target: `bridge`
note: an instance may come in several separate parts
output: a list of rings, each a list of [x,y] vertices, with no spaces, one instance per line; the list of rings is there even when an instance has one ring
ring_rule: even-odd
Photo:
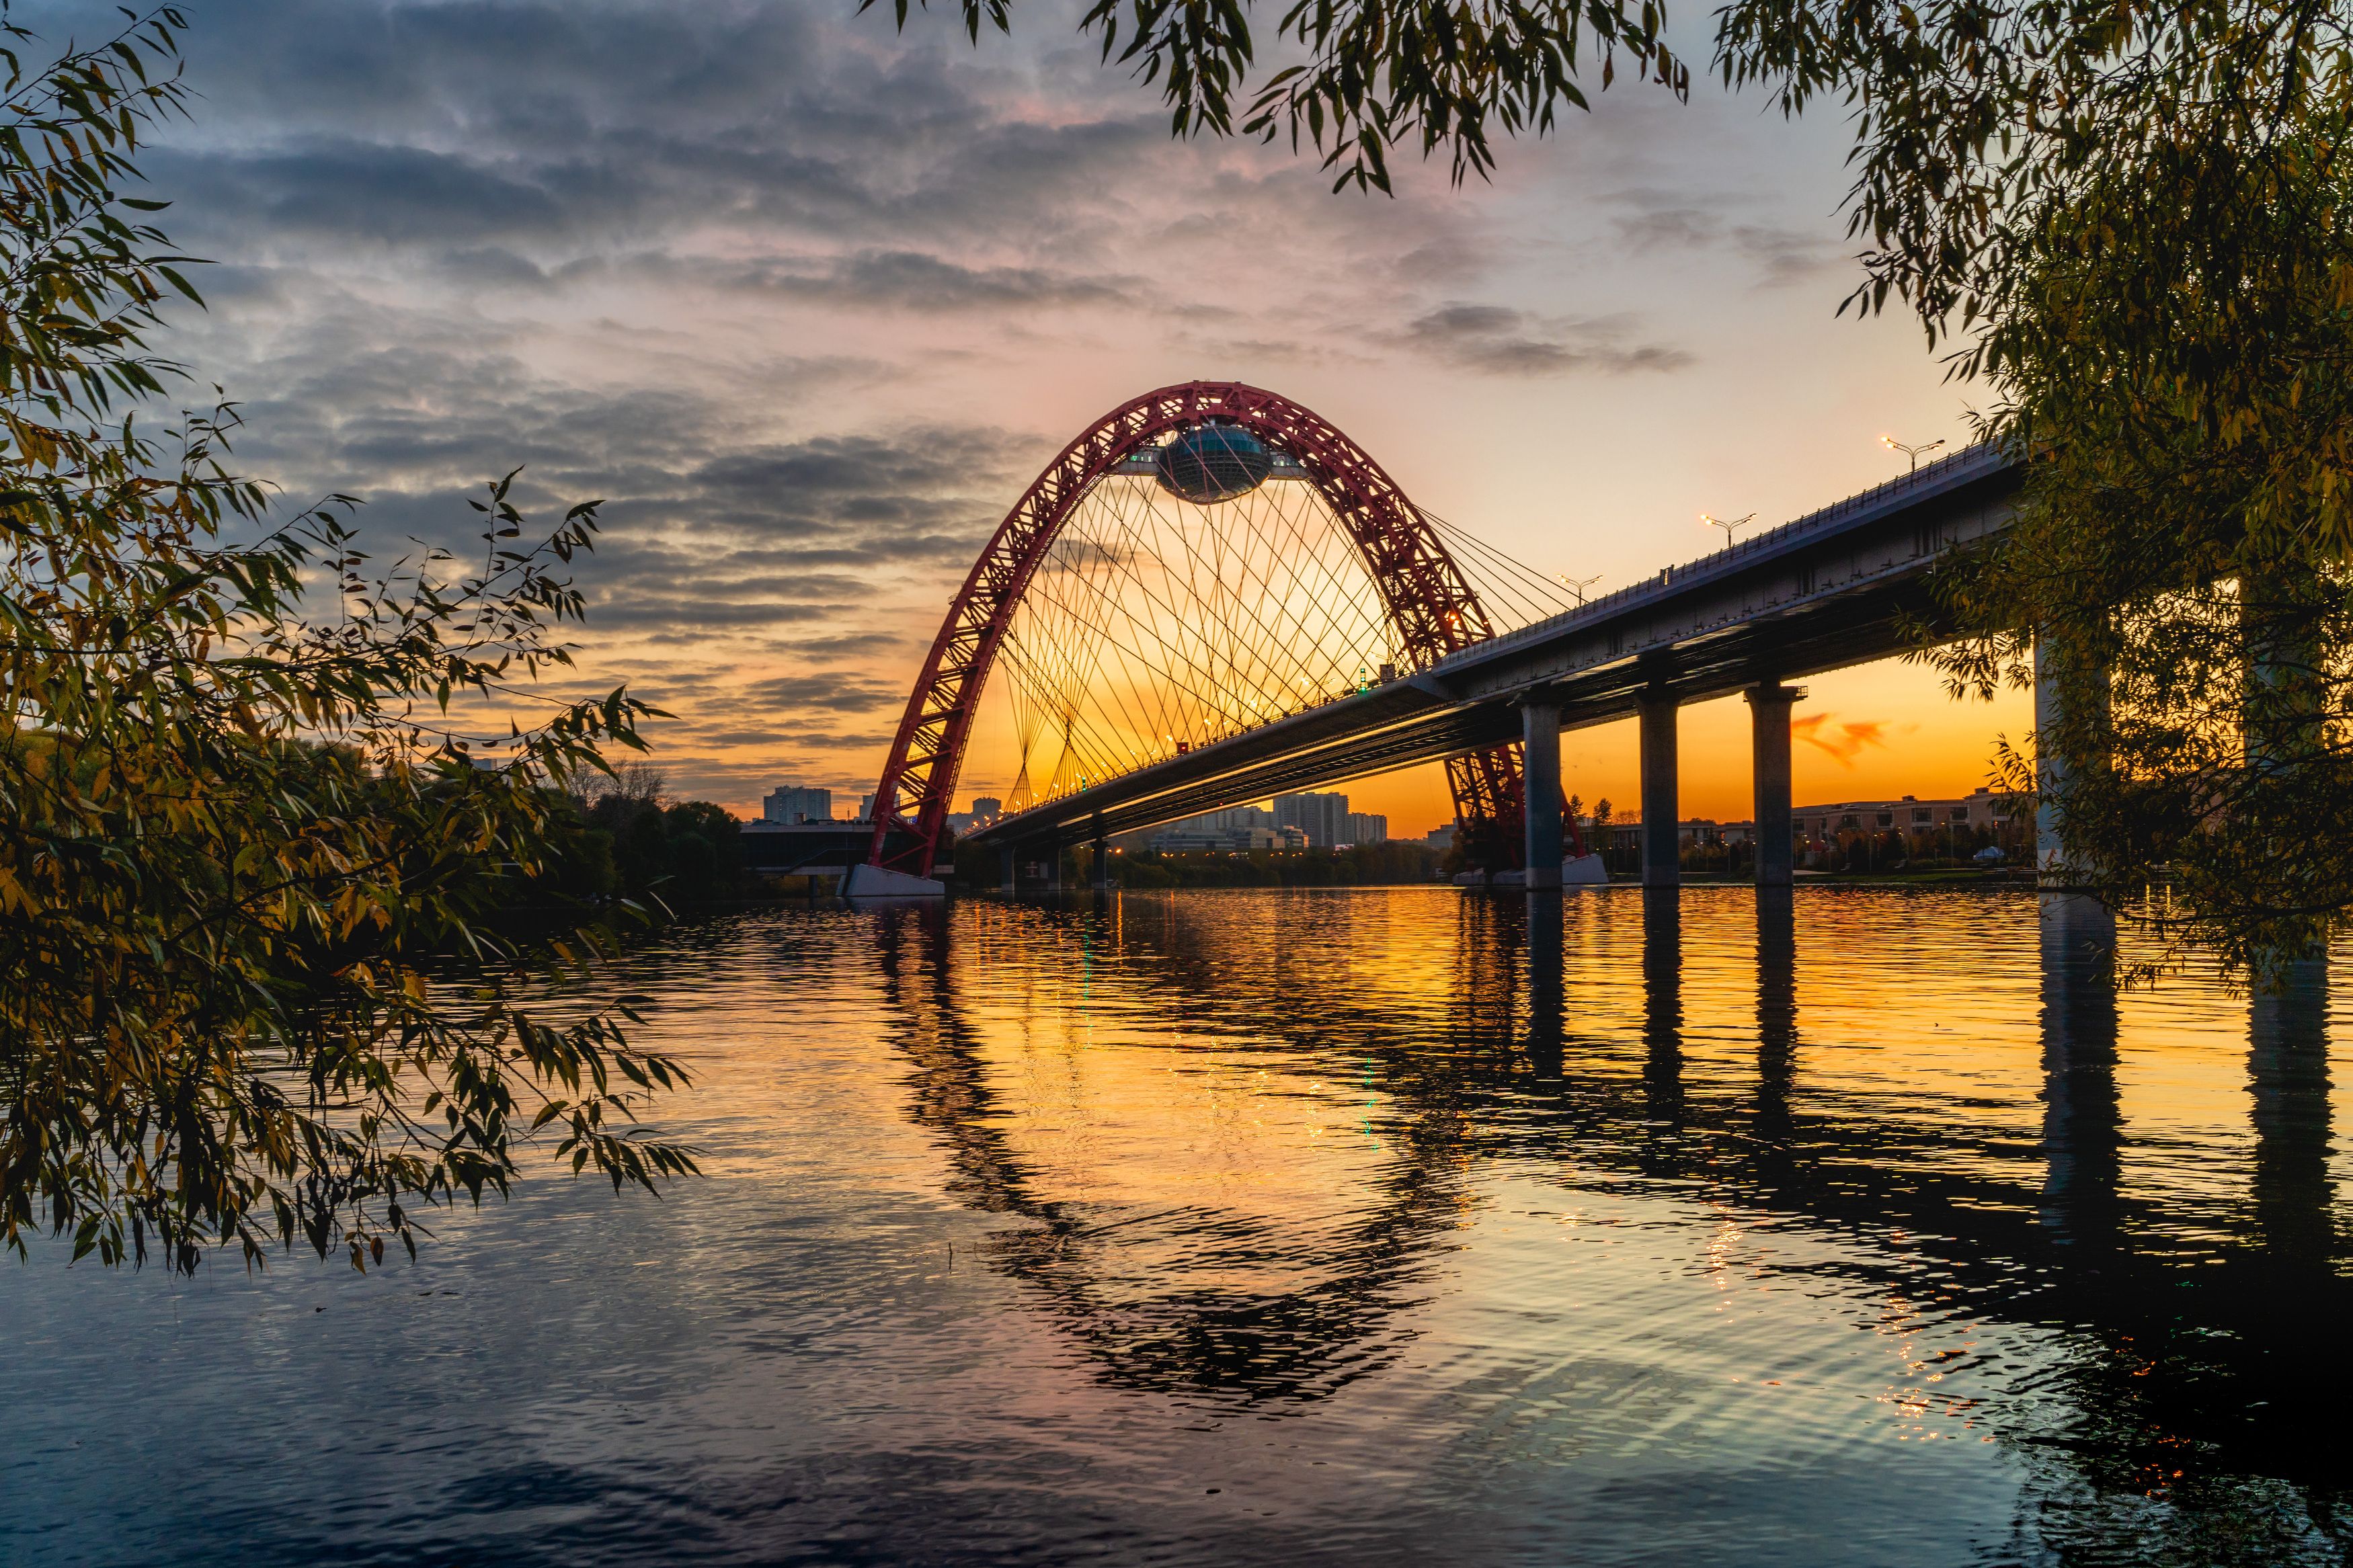
[[[1214,510],[1284,482],[1314,490],[1377,598],[1389,658],[1362,666],[1353,687],[1261,718],[1257,703],[1226,702],[1219,733],[1198,741],[1166,733],[1160,754],[1113,759],[977,830],[967,841],[998,851],[1007,868],[1031,854],[1057,863],[1063,846],[1434,760],[1446,763],[1460,819],[1491,868],[1529,887],[1557,886],[1566,847],[1558,745],[1562,730],[1640,718],[1643,883],[1677,882],[1677,710],[1683,704],[1743,692],[1752,708],[1758,881],[1785,886],[1791,877],[1789,681],[1903,652],[1937,616],[1931,575],[1949,553],[1996,536],[2010,521],[2020,467],[1990,447],[1969,447],[1890,482],[1589,603],[1499,631],[1464,562],[1463,537],[1415,507],[1366,454],[1307,409],[1251,387],[1195,382],[1124,404],[1070,445],[1009,515],[955,599],[916,686],[879,787],[866,868],[852,871],[846,891],[926,891],[964,750],[990,668],[1000,653],[1016,660],[1033,700],[1060,712],[1068,736],[1082,701],[1067,684],[1102,679],[1100,660],[1074,659],[1060,688],[1036,675],[1043,661],[1022,649],[1018,610],[1052,567],[1057,542],[1100,484],[1117,476],[1159,487],[1232,531],[1248,515]],[[1199,650],[1123,644],[1097,615],[1076,623],[1145,662],[1204,664]],[[1133,527],[1085,559],[1134,548]],[[1071,633],[1028,631],[1033,644]]]

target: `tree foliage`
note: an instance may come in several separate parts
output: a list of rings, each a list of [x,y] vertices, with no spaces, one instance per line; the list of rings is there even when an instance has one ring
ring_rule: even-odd
[[[583,814],[587,849],[575,863],[589,874],[587,891],[597,897],[623,897],[644,905],[680,910],[755,897],[761,888],[744,860],[742,823],[722,806],[708,801],[674,801],[665,805],[658,794],[634,789],[609,789],[596,793]]]
[[[1103,59],[1130,67],[1143,81],[1158,85],[1176,135],[1240,133],[1314,149],[1339,188],[1391,189],[1388,152],[1403,144],[1448,158],[1455,178],[1487,175],[1494,166],[1493,136],[1548,132],[1563,109],[1589,107],[1579,69],[1598,54],[1602,86],[1613,82],[1621,53],[1653,80],[1680,94],[1688,90],[1689,70],[1664,43],[1662,0],[1293,0],[1274,22],[1274,40],[1306,58],[1253,79],[1257,53],[1250,0],[1092,0],[1081,27],[1097,37]],[[1010,28],[1013,0],[957,0],[967,36]],[[909,18],[909,0],[892,0],[900,26]]]
[[[2254,971],[2314,950],[2353,901],[2353,591],[2346,490],[2353,473],[2353,208],[2337,131],[2309,122],[2297,139],[2145,160],[2129,178],[2090,179],[2066,209],[2048,212],[2016,296],[1992,317],[1981,348],[2008,398],[1992,426],[2034,456],[2021,520],[1989,553],[1947,571],[1946,598],[1968,637],[1935,655],[1959,689],[2049,679],[2061,700],[2034,741],[2060,767],[2039,783],[2059,817],[2074,876],[2161,931],[2220,952],[2233,968]],[[2010,787],[2036,790],[2031,759],[2005,756]]]
[[[178,111],[177,11],[164,8],[97,47],[27,68],[22,30],[7,30],[0,131],[0,1237],[18,1252],[43,1228],[111,1264],[159,1252],[181,1270],[224,1245],[255,1262],[295,1241],[364,1267],[416,1240],[432,1206],[509,1190],[524,1143],[544,1134],[572,1168],[640,1186],[693,1168],[688,1151],[642,1135],[635,1108],[681,1077],[676,1063],[629,1046],[617,1011],[570,1016],[540,997],[552,969],[595,957],[595,930],[530,948],[497,930],[515,880],[556,868],[577,842],[562,791],[614,747],[635,749],[643,706],[620,689],[589,701],[538,698],[537,721],[484,746],[456,725],[469,698],[532,702],[535,680],[570,662],[559,629],[583,611],[564,565],[594,542],[594,502],[533,539],[504,479],[477,501],[484,553],[464,566],[431,552],[379,569],[361,552],[342,497],[277,521],[262,490],[225,467],[234,411],[219,408],[153,437],[135,425],[179,372],[149,348],[167,300],[198,299],[135,187],[134,154],[158,118]],[[305,587],[332,612],[306,619]]]

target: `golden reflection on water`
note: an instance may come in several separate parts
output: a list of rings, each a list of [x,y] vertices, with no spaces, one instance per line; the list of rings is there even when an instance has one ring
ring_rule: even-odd
[[[42,1258],[1,1287],[0,1378],[19,1394],[0,1455],[27,1502],[0,1526],[0,1561],[103,1561],[169,1466],[244,1467],[245,1510],[156,1526],[135,1561],[1059,1562],[1445,1563],[2344,1563],[2353,1546],[2353,1447],[2343,1438],[2347,1154],[2330,1120],[2348,1041],[2321,966],[2253,1001],[2194,974],[2118,994],[2102,922],[2081,907],[1972,891],[1614,889],[1529,900],[1414,888],[768,910],[677,929],[628,956],[610,984],[648,996],[646,1037],[697,1069],[664,1121],[707,1150],[708,1176],[653,1202],[533,1181],[512,1205],[448,1215],[422,1263],[358,1279],[289,1268],[140,1298]],[[157,1404],[116,1373],[119,1347],[173,1369],[181,1403]],[[443,1495],[451,1453],[477,1456],[473,1490]],[[311,1455],[350,1443],[368,1462],[320,1472]],[[572,1532],[522,1545],[554,1508]]]
[[[2108,928],[2054,927],[2031,900],[1977,895],[1804,892],[1778,903],[1730,888],[1655,897],[1628,889],[1523,901],[1423,889],[1129,896],[1065,908],[997,903],[871,914],[881,964],[906,1019],[915,1119],[941,1140],[965,1200],[1044,1225],[1002,1236],[1003,1266],[1038,1289],[1114,1382],[1278,1399],[1326,1395],[1463,1314],[1491,1311],[1476,1277],[1527,1214],[1609,1246],[1625,1226],[1663,1226],[1674,1241],[1630,1278],[1516,1256],[1501,1291],[1544,1311],[1607,1298],[1615,1332],[1655,1314],[1658,1338],[1693,1333],[1654,1277],[1668,1254],[1727,1299],[1795,1273],[1890,1279],[1858,1302],[1899,1372],[1869,1396],[1903,1415],[1905,1441],[1978,1432],[1973,1404],[1931,1394],[1977,1342],[1942,1329],[1960,1303],[2032,1322],[2081,1316],[2098,1292],[2166,1289],[2179,1268],[2273,1255],[2308,1278],[2332,1278],[2341,1157],[2328,1137],[2326,986],[2255,1006],[2196,976],[2119,996],[2106,976]],[[2240,1269],[2214,1310],[2238,1333],[2264,1273]],[[1608,1198],[1679,1203],[1671,1220],[1609,1210]],[[1737,1332],[1768,1336],[1778,1300],[1760,1302]],[[1690,1349],[1695,1376],[1726,1359],[1703,1334]],[[1514,1212],[1502,1189],[1531,1183],[1538,1208]]]
[[[2081,1067],[2052,1068],[2052,1054],[2099,1057],[2101,1082],[2071,1090],[2105,1097],[2118,1164],[2102,1179],[2157,1214],[2172,1246],[2244,1241],[2259,1179],[2247,1003],[2200,976],[2105,997],[2088,1018],[2054,1002],[2034,903],[2016,897],[1807,894],[1777,934],[1746,889],[1694,889],[1646,911],[1632,889],[1567,898],[1556,926],[1510,901],[1420,889],[1344,893],[1127,896],[1093,907],[965,906],[937,930],[913,910],[879,913],[897,963],[923,974],[926,1016],[950,1017],[997,1099],[993,1131],[1036,1181],[1079,1203],[1207,1202],[1269,1218],[1344,1200],[1384,1165],[1439,1138],[1459,1160],[1525,1123],[1556,1079],[1602,1109],[1610,1138],[1663,1149],[1690,1129],[1795,1141],[1828,1165],[1900,1166],[1905,1184],[1968,1183],[1970,1208],[2036,1213],[2049,1163],[2052,1105]],[[2304,1004],[2322,1076],[2309,1088],[2326,1136],[2325,994]],[[2294,1073],[2280,1078],[2294,1118]]]

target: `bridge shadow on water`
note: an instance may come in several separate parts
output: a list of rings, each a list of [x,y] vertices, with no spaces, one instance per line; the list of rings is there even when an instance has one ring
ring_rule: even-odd
[[[2243,1020],[2243,1126],[2186,1131],[2166,1092],[2168,1013],[2115,984],[2115,931],[2094,908],[1948,894],[1942,908],[2021,950],[2000,977],[1978,973],[1985,948],[1944,954],[1905,935],[1906,894],[1620,889],[1564,899],[1400,893],[1138,897],[877,911],[875,957],[906,1067],[906,1114],[944,1150],[960,1202],[1005,1219],[987,1258],[1074,1345],[1100,1384],[1271,1416],[1311,1412],[1407,1357],[1496,1180],[1535,1181],[1589,1196],[1666,1197],[1763,1233],[1813,1237],[1801,1281],[1918,1319],[1983,1323],[2050,1347],[2038,1364],[1976,1372],[1979,1416],[2022,1475],[2016,1539],[1979,1548],[1983,1560],[2144,1563],[2343,1561],[2353,1542],[2338,1329],[2353,1318],[2331,1165],[2327,967],[2307,964],[2277,991],[2233,1003],[2209,987],[2200,1017]],[[1179,1052],[1177,1070],[1267,1076],[1265,1094],[1313,1110],[1350,1074],[1363,1087],[1363,1156],[1343,1197],[1303,1207],[1102,1198],[1030,1130],[1007,1086],[1025,1041],[1077,1019],[1103,1051]],[[1971,1011],[1974,990],[1999,983],[2014,994],[2010,1037]],[[2005,1086],[1993,1059],[2025,1064]],[[2127,1100],[2154,1108],[2137,1132]]]

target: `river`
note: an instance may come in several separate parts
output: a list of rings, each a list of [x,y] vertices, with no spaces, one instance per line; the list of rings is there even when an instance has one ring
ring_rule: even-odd
[[[255,1276],[216,1258],[191,1279],[66,1265],[54,1245],[0,1267],[0,1563],[724,1563],[2342,1564],[2353,1550],[2344,1357],[2348,1155],[2330,1132],[2328,1094],[2353,1040],[2316,968],[2253,1003],[2195,973],[2116,994],[2083,928],[2042,922],[2029,895],[1808,888],[1779,907],[1738,888],[1573,892],[1556,905],[1422,888],[1186,893],[925,910],[781,909],[693,923],[634,953],[607,983],[650,997],[643,1038],[687,1059],[698,1079],[659,1119],[702,1150],[707,1174],[653,1198],[540,1172],[509,1203],[440,1215],[420,1258],[364,1276],[294,1256]]]

